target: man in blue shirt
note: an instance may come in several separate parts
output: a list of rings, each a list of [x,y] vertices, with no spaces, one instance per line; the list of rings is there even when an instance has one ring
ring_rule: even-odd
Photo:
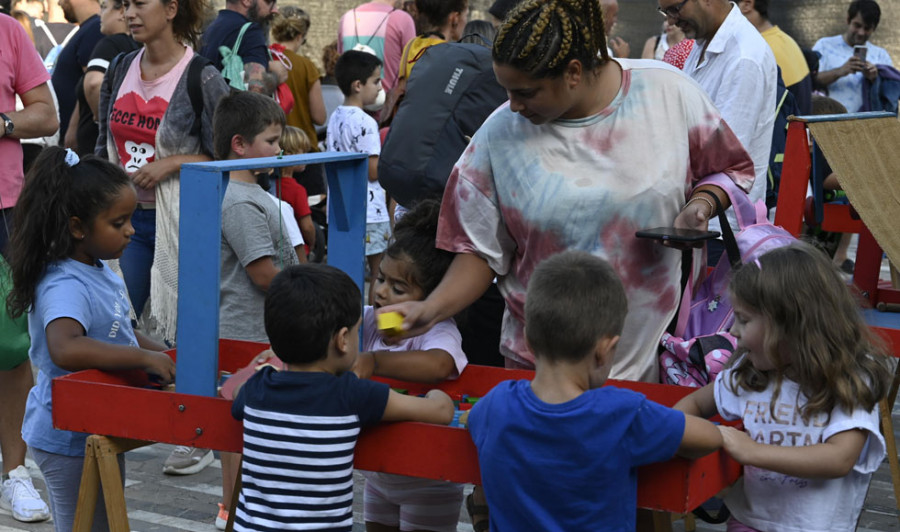
[[[261,24],[267,22],[277,13],[276,0],[226,0],[225,9],[219,11],[218,15],[204,33],[201,45],[200,54],[209,59],[220,71],[223,67],[219,46],[233,47],[242,28],[247,22],[252,23],[244,33],[237,53],[244,62],[244,77],[247,89],[268,95],[272,95],[279,84],[287,81],[287,70],[279,61],[270,61],[267,49],[266,35]]]

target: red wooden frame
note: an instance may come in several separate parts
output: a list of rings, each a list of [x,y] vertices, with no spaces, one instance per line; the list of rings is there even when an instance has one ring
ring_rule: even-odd
[[[150,384],[142,372],[106,372],[88,370],[53,379],[53,425],[61,429],[110,436],[238,452],[242,449],[242,427],[230,414],[231,401],[222,399],[144,388]],[[363,430],[356,451],[355,466],[360,469],[471,483],[481,483],[475,447],[465,429],[417,423],[390,423]],[[735,481],[740,474],[740,466],[721,451],[693,461],[679,458],[639,469],[638,504],[644,508],[682,513],[689,511]],[[532,377],[534,372],[469,365],[458,380],[435,385],[451,394],[485,395],[499,381]],[[219,351],[220,370],[233,372],[246,365],[266,345],[221,339]],[[693,390],[669,385],[616,381],[610,381],[609,385],[636,390],[661,404],[672,405]],[[426,389],[425,385],[383,380],[389,384],[417,393]]]
[[[777,205],[775,223],[796,236],[800,236],[804,219],[811,225],[816,225],[806,213],[808,212],[806,195],[812,167],[810,146],[807,134],[807,122],[813,119],[801,118],[793,120],[789,125]],[[892,288],[889,283],[880,283],[879,278],[883,252],[873,236],[863,223],[852,214],[850,205],[823,205],[824,215],[821,226],[826,231],[860,234],[853,279],[854,284],[871,305],[880,309],[885,305],[900,305],[900,291]],[[842,116],[836,118],[845,119],[849,117]]]

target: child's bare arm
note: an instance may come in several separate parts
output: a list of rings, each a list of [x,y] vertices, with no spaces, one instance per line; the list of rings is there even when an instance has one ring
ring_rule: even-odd
[[[456,366],[452,355],[443,349],[431,349],[423,351],[382,351],[361,353],[358,362],[364,375],[360,371],[356,373],[362,378],[367,378],[372,375],[414,382],[440,382],[454,375]]]
[[[675,404],[673,408],[690,415],[705,418],[711,417],[717,413],[714,394],[714,383],[710,383],[696,391],[683,398]]]
[[[453,402],[447,394],[439,390],[430,390],[424,398],[399,394],[391,389],[382,419],[384,421],[416,421],[447,425],[453,420],[454,412]]]
[[[371,155],[368,160],[368,179],[370,182],[374,182],[378,180],[377,165],[378,167],[379,156],[375,155]]]
[[[315,241],[316,237],[315,226],[310,214],[305,216],[301,217],[298,223],[299,228],[304,240],[304,242],[312,250],[315,246]]]
[[[155,351],[164,351],[169,348],[164,344],[153,339],[145,335],[139,331],[134,331],[138,342],[138,344],[141,348],[150,350]]]
[[[676,454],[686,458],[698,458],[710,453],[722,447],[723,443],[722,435],[716,426],[707,420],[691,415],[685,414],[685,428],[681,444]]]
[[[270,285],[275,276],[280,271],[276,266],[271,256],[266,256],[255,260],[247,265],[245,269],[252,282],[260,289],[267,292]]]
[[[743,465],[749,465],[792,476],[807,478],[839,478],[848,475],[859,458],[867,438],[866,430],[853,429],[837,433],[821,444],[795,447],[787,447],[757,443],[747,433],[722,425],[719,429],[723,435],[725,448],[734,459]]]
[[[78,371],[86,369],[116,370],[133,369],[142,369],[161,378],[162,383],[172,382],[175,375],[175,362],[165,353],[135,347],[108,343],[85,336],[85,330],[78,321],[70,318],[59,318],[48,324],[45,331],[49,354],[54,364],[68,371]]]

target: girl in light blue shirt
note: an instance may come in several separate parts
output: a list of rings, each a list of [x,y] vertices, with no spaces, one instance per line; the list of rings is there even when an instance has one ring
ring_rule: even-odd
[[[161,352],[165,347],[133,331],[130,316],[130,304],[123,281],[103,261],[120,257],[134,233],[130,218],[136,206],[136,194],[130,180],[122,169],[100,158],[89,156],[81,160],[73,151],[52,147],[44,150],[35,162],[28,176],[16,209],[15,231],[12,236],[10,269],[14,286],[7,300],[9,315],[18,316],[27,313],[32,345],[28,355],[39,370],[37,383],[28,396],[22,433],[47,483],[55,530],[60,532],[72,530],[87,435],[55,429],[52,422],[51,380],[71,372],[89,369],[112,370],[143,369],[163,383],[174,380],[175,367],[172,358]],[[105,507],[100,501],[94,519],[94,530],[107,530]]]

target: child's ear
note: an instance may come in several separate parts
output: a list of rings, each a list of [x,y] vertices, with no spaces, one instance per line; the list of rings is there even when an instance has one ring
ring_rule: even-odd
[[[80,241],[84,239],[86,232],[86,228],[84,223],[77,216],[73,216],[69,218],[69,231],[71,235],[76,241]]]
[[[356,80],[352,82],[351,87],[351,92],[354,94],[361,92],[362,86],[363,86],[363,82],[359,80]]]
[[[614,361],[616,348],[620,338],[619,334],[615,336],[607,336],[600,339],[597,343],[595,349],[595,354],[598,366],[607,366],[611,367]]]
[[[350,328],[346,327],[342,327],[339,331],[336,332],[333,338],[333,342],[336,350],[341,356],[348,354]]]
[[[455,12],[451,12],[448,18],[448,21],[452,27],[456,28],[459,24],[459,20],[461,16],[461,13],[457,11],[453,11]]]
[[[232,152],[236,155],[240,157],[244,157],[245,146],[245,142],[243,137],[239,134],[235,134],[231,139],[230,146]]]

